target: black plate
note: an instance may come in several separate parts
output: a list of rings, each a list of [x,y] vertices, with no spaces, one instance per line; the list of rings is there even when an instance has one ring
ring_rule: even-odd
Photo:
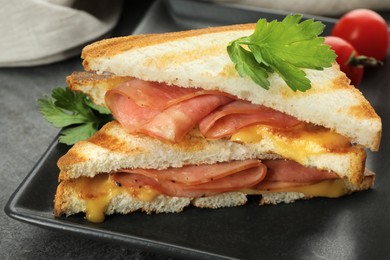
[[[374,189],[338,199],[315,199],[288,204],[261,207],[257,205],[259,197],[252,197],[246,206],[213,210],[189,207],[180,214],[154,214],[148,215],[138,212],[133,214],[108,216],[104,223],[98,224],[88,223],[81,214],[69,217],[53,218],[53,200],[57,182],[58,171],[56,162],[70,147],[54,142],[11,197],[5,209],[6,213],[13,218],[29,223],[52,229],[125,244],[130,246],[171,256],[183,257],[202,258],[284,259],[384,259],[390,254],[388,243],[390,236],[390,182],[388,156],[390,152],[388,124],[390,120],[390,106],[388,100],[390,96],[390,67],[387,60],[384,67],[370,71],[366,74],[361,89],[383,119],[383,134],[381,152],[368,154],[367,166],[377,173],[377,181]],[[151,9],[136,31],[145,33],[166,30],[176,30],[184,26],[167,14],[172,10],[168,4],[168,9],[159,2]],[[259,17],[270,14],[258,12]],[[219,14],[224,14],[222,7]]]

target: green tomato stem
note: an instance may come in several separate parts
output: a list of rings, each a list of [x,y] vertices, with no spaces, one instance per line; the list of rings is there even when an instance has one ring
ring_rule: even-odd
[[[355,52],[352,52],[351,55],[346,63],[348,65],[350,65],[356,67],[362,67],[360,68],[367,67],[374,67],[383,66],[383,62],[372,57],[368,57],[363,55],[360,55],[355,57]]]

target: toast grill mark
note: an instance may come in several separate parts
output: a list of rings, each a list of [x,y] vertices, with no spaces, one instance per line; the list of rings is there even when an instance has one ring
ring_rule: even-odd
[[[179,64],[183,64],[192,62],[196,60],[200,60],[204,59],[205,54],[210,60],[214,56],[219,56],[224,50],[223,46],[217,45],[205,48],[201,48],[196,50],[180,50],[180,49],[176,51],[171,53],[167,53],[159,56],[153,57],[149,57],[145,58],[143,66],[151,67],[155,67],[162,70],[166,69],[172,66],[172,60],[175,60],[175,63]]]

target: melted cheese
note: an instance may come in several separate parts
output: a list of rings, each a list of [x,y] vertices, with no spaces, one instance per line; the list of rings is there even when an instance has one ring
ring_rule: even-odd
[[[74,180],[75,186],[74,186],[80,198],[84,200],[86,204],[86,219],[91,222],[98,223],[103,222],[105,217],[105,213],[110,202],[114,197],[121,193],[126,192],[142,201],[148,202],[153,200],[159,193],[152,189],[147,187],[137,188],[131,188],[119,186],[115,184],[115,182],[110,179],[109,174],[100,174],[92,178],[82,177],[78,179]]]
[[[91,222],[96,223],[100,223],[104,221],[105,217],[105,212],[112,196],[113,195],[103,195],[93,199],[86,199],[86,219]]]
[[[271,141],[276,153],[286,158],[291,159],[303,164],[310,155],[329,152],[347,152],[357,148],[353,148],[349,139],[328,129],[318,126],[307,124],[302,124],[297,127],[288,129],[283,129],[260,125],[256,125],[244,128],[232,136],[230,140],[245,143],[249,143],[258,142],[263,139],[267,138]]]
[[[139,188],[137,194],[136,193],[137,198],[143,201],[149,202],[155,199],[160,193],[157,191],[153,189],[146,187],[142,187],[144,188]]]
[[[261,190],[245,189],[240,192],[242,192],[249,195],[253,195],[257,194],[257,195],[269,193],[280,192],[297,192],[302,193],[309,197],[316,197],[337,198],[348,194],[348,190],[344,183],[343,179],[336,179],[334,180],[328,180],[308,185],[302,186],[291,187],[274,189],[270,190]]]
[[[293,187],[288,189],[288,191],[293,192],[299,192],[311,197],[321,197],[336,198],[347,194],[348,190],[345,186],[344,182],[341,178],[336,180],[329,180],[307,186]],[[283,190],[277,190],[277,192],[283,192]]]
[[[269,190],[264,190],[244,189],[240,191],[248,195],[259,195],[268,193],[283,192],[296,192],[301,193],[309,197],[320,197],[335,198],[340,197],[349,193],[349,192],[344,183],[343,179],[336,179],[332,180],[327,180],[312,184],[303,186],[288,187]]]

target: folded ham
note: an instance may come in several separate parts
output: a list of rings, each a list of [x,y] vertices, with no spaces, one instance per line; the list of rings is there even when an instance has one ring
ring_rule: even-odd
[[[269,125],[281,128],[287,128],[296,126],[302,122],[293,117],[261,105],[255,105],[243,100],[235,100],[215,110],[199,122],[199,129],[204,136],[208,138],[221,138],[232,135],[242,128],[248,126],[258,124]]]
[[[244,189],[249,189],[265,191],[269,191],[276,188],[282,188],[293,187],[311,184],[326,180],[336,179],[340,178],[334,172],[323,171],[312,168],[305,167],[293,161],[289,160],[277,159],[279,160],[266,160],[262,162],[258,160],[248,160],[227,162],[211,165],[192,165],[179,168],[171,168],[163,170],[131,169],[124,169],[110,175],[112,180],[122,186],[133,188],[141,188],[147,186],[163,194],[175,197],[191,197],[195,198]]]
[[[182,88],[161,83],[143,81],[138,79],[133,79],[119,85],[115,88],[107,92],[105,97],[107,105],[112,112],[114,117],[126,128],[129,133],[143,133],[169,142],[179,142],[189,131],[198,126],[203,135],[208,138],[220,138],[232,135],[240,129],[244,127],[256,124],[263,124],[283,128],[293,127],[302,122],[293,117],[266,107],[252,104],[246,101],[239,100],[226,93],[193,88]]]

